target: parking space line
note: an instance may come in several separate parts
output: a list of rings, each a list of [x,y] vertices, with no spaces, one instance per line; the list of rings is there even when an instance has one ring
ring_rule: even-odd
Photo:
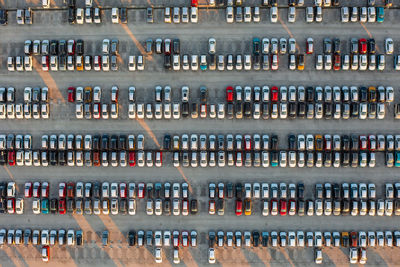
[[[392,267],[396,266],[395,264],[391,264],[391,262],[396,262],[397,264],[400,260],[399,253],[394,253],[390,251],[389,252],[387,248],[377,248],[373,251],[377,254],[382,258],[384,262],[388,267]]]
[[[250,267],[250,265],[247,260],[241,248],[238,249],[228,248],[228,250],[222,250],[216,249],[216,258],[218,262],[221,266],[226,267],[238,266],[243,267]],[[226,258],[220,261],[218,259],[218,252],[224,252],[228,254],[230,260],[226,262]]]
[[[291,31],[290,31],[288,27],[280,17],[278,19],[283,28],[285,29],[291,38],[294,38],[294,36]],[[299,52],[300,52],[300,48],[298,44],[298,42],[296,42],[296,47]]]
[[[270,263],[269,263],[271,260],[272,259],[268,249],[258,248],[260,249],[255,248],[255,249],[251,251],[253,252],[257,255],[261,262],[262,261],[266,267],[270,267]]]
[[[191,194],[192,192],[192,188],[191,184],[186,176],[183,171],[181,167],[179,167],[181,166],[177,167],[177,169],[181,175],[188,185],[189,191]]]
[[[41,256],[37,248],[32,246],[30,247],[24,248],[15,246],[18,252],[24,259],[24,260],[29,267],[39,267],[43,266],[43,263],[41,259]],[[29,250],[29,255],[28,252],[24,250]],[[27,257],[24,256],[26,255]]]
[[[136,120],[140,125],[147,133],[154,142],[158,148],[159,150],[161,147],[155,135],[146,122],[142,119],[140,119],[136,118]]]
[[[152,61],[153,59],[153,57],[147,53],[144,49],[143,45],[138,41],[132,32],[126,24],[118,24],[124,29],[126,33],[131,39],[139,50],[142,55],[146,57],[146,59]]]
[[[9,176],[11,180],[15,182],[15,178],[14,177],[10,171],[7,166],[3,166],[4,170],[5,169]]]
[[[371,33],[367,28],[364,23],[360,22],[361,25],[369,37],[369,38],[373,38],[372,34]],[[375,44],[376,49],[378,53],[381,53],[379,48],[378,44]]]
[[[335,266],[350,266],[350,264],[347,259],[348,257],[341,249],[337,248],[331,249],[333,248],[329,248],[327,249],[323,249],[322,252],[327,255],[329,259],[333,262]],[[345,262],[349,264],[346,264],[342,261],[345,260]]]
[[[20,267],[24,266],[22,261],[19,256],[19,255],[16,255],[16,254],[12,249],[11,247],[6,247],[2,250],[7,254],[8,257],[13,263],[16,267]],[[23,256],[23,254],[21,254],[22,258]]]
[[[194,259],[190,250],[191,249],[185,248],[187,249],[183,249],[183,253],[184,263],[187,267],[198,267],[198,265],[196,261]]]
[[[279,250],[281,253],[286,259],[290,265],[290,266],[294,267],[295,266],[293,262],[289,256],[287,252],[287,249],[282,248]]]
[[[51,100],[58,100],[62,102],[64,105],[65,101],[65,100],[55,81],[49,72],[44,72],[41,67],[40,63],[35,59],[37,58],[32,57],[33,66],[36,71],[39,75],[48,88],[50,93],[49,96]]]

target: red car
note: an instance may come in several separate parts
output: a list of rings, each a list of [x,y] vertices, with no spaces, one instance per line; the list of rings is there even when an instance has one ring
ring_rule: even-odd
[[[60,200],[59,198],[58,205],[59,214],[66,214],[66,202],[65,198],[61,198]]]
[[[279,91],[278,87],[274,86],[273,88],[272,86],[271,93],[271,101],[273,102],[277,102],[279,97]]]
[[[75,184],[71,182],[67,184],[67,197],[72,198],[74,198],[75,194]]]
[[[245,150],[247,151],[252,149],[251,138],[251,136],[249,135],[245,135]]]
[[[131,152],[133,151],[129,152],[129,165],[130,167],[134,167],[136,165],[135,156],[135,152]]]
[[[50,251],[49,246],[45,245],[47,246],[43,246],[41,251],[42,261],[44,262],[48,262],[50,259]]]
[[[100,103],[94,103],[93,106],[93,118],[96,119],[100,119],[101,113],[101,107]]]
[[[26,184],[25,182],[25,187],[24,196],[25,198],[29,198],[32,197],[32,193],[33,189],[32,184],[31,182],[27,182]]]
[[[359,53],[362,54],[366,54],[367,52],[367,40],[363,38],[361,39],[359,39]]]
[[[280,215],[282,216],[286,216],[287,214],[287,203],[286,199],[280,199],[279,203],[280,209]]]
[[[75,102],[75,88],[73,87],[69,87],[68,90],[68,102],[72,102],[71,103]]]
[[[93,165],[97,167],[100,166],[100,152],[98,151],[94,151],[93,154]]]
[[[335,54],[334,57],[334,67],[333,65],[334,70],[340,70],[341,68],[341,58],[340,54]]]
[[[226,89],[226,101],[229,102],[233,102],[233,90],[234,90],[232,86],[228,86]]]
[[[359,135],[359,149],[361,150],[365,150],[367,149],[368,141],[366,136],[365,135],[361,135],[360,137]]]
[[[353,247],[357,247],[358,240],[357,236],[357,232],[351,232],[350,235],[350,246]]]
[[[9,166],[15,166],[15,152],[13,151],[9,151],[8,154],[8,162]]]
[[[236,206],[235,213],[237,216],[241,216],[242,214],[243,209],[243,205],[242,200],[238,199],[236,201]]]
[[[194,7],[198,7],[198,0],[191,0],[191,6]]]

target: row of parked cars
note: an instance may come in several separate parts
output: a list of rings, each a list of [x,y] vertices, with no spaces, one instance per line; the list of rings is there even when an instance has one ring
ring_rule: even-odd
[[[253,247],[297,247],[301,248],[308,247],[314,247],[318,248],[327,247],[348,247],[355,248],[360,247],[364,248],[371,247],[386,247],[400,246],[400,231],[345,231],[341,232],[337,231],[330,232],[330,231],[276,231],[241,231],[209,231],[208,236],[208,241],[210,247]]]
[[[49,230],[45,229],[41,230],[21,229],[6,229],[2,228],[4,229],[0,229],[0,245],[6,245],[6,244],[10,246],[15,245],[34,245],[53,246],[58,243],[60,246],[64,245],[71,246],[83,246],[84,240],[83,231],[81,230],[68,229],[67,231],[63,229],[57,230]]]

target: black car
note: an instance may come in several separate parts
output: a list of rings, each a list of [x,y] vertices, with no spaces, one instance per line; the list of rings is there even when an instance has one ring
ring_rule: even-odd
[[[305,214],[305,201],[303,199],[299,199],[301,200],[298,200],[298,207],[297,214],[300,216],[304,216]]]
[[[76,42],[76,54],[79,55],[83,55],[84,53],[84,41],[80,39],[79,38]]]
[[[359,94],[359,101],[362,102],[367,102],[368,100],[368,91],[366,87],[360,87]]]
[[[305,118],[306,112],[306,104],[303,102],[299,102],[297,105],[297,117],[300,118]]]
[[[254,231],[252,232],[253,238],[253,245],[254,247],[258,247],[259,245],[260,235],[258,231]]]
[[[190,202],[190,211],[192,215],[193,215],[197,214],[198,210],[198,201],[196,199],[192,199]]]
[[[200,89],[200,99],[201,103],[205,103],[207,102],[207,98],[208,92],[206,87],[205,86],[201,86]]]
[[[100,150],[100,135],[94,135],[93,138],[92,145],[92,149],[95,150]]]
[[[121,150],[126,150],[126,137],[125,135],[121,135],[119,136],[118,149]]]
[[[173,42],[173,53],[176,54],[180,54],[180,40],[178,39],[174,39]]]
[[[227,104],[226,117],[228,119],[233,119],[234,116],[233,103],[229,103]]]
[[[166,149],[168,152],[171,148],[171,136],[168,134],[167,133],[164,137],[164,141],[163,146],[165,151]]]
[[[75,200],[73,198],[69,198],[68,200],[67,198],[67,211],[69,214],[73,214],[75,210]]]
[[[128,234],[128,242],[129,246],[134,246],[136,243],[136,232],[134,231],[129,231]]]
[[[5,213],[7,205],[6,202],[5,198],[1,198],[0,201],[0,214],[1,214]]]
[[[253,60],[252,64],[253,62],[253,69],[256,70],[260,70],[261,66],[261,59],[260,55],[253,55],[252,62]]]
[[[126,215],[127,213],[127,199],[125,198],[121,198],[119,202],[119,213],[123,215]]]
[[[189,103],[187,102],[183,102],[182,105],[182,117],[186,118],[187,117],[189,116]]]
[[[313,103],[314,101],[314,88],[312,87],[307,87],[306,90],[306,101],[309,103]]]
[[[60,71],[66,71],[67,67],[67,56],[65,55],[60,55],[62,56],[59,56],[58,63],[59,67],[58,65]]]
[[[0,184],[0,197],[3,198],[7,197],[7,191],[6,187],[7,189],[7,184],[3,182],[1,183]]]
[[[349,215],[350,211],[350,204],[349,200],[345,199],[343,199],[342,202],[342,213],[340,214],[345,215]]]
[[[262,115],[261,115],[263,119],[269,119],[270,115],[270,111],[269,113],[270,108],[269,103],[267,103],[263,102],[262,105]]]
[[[251,102],[245,102],[244,105],[244,116],[247,118],[251,118],[252,114],[252,106]]]
[[[1,9],[0,10],[0,25],[7,25],[8,23],[8,15],[7,10]]]
[[[75,8],[71,7],[69,7],[68,10],[68,23],[70,24],[74,24],[76,19]]]
[[[288,142],[289,150],[296,150],[296,139],[295,135],[292,134],[288,136]]]
[[[67,49],[67,44],[65,40],[60,40],[59,43],[58,52],[59,50],[59,55],[66,55]]]
[[[58,41],[56,40],[51,40],[50,45],[50,55],[58,55]]]
[[[167,215],[171,215],[171,203],[170,199],[166,199],[164,200],[163,209],[163,214],[169,216]]]
[[[7,155],[6,151],[0,151],[0,166],[2,166],[6,165],[7,159]]]
[[[350,153],[348,152],[343,152],[342,157],[342,162],[341,166],[344,167],[348,167],[350,163]]]
[[[54,214],[58,212],[58,199],[56,198],[52,198],[50,201],[50,211],[53,215]]]
[[[372,39],[368,39],[368,44],[367,42],[368,48],[368,53],[373,54],[377,53],[376,52],[376,50],[375,39],[371,38]]]
[[[237,183],[235,184],[236,198],[241,199],[243,195],[243,187],[241,183]]]
[[[260,53],[260,40],[257,38],[256,37],[253,41],[253,55],[259,55]]]
[[[233,187],[233,183],[229,182],[226,185],[226,197],[229,198],[233,198],[234,189]]]
[[[68,4],[67,2],[68,6],[69,7],[75,8],[76,6],[76,0],[68,0]]]
[[[236,102],[235,106],[236,118],[237,119],[242,118],[243,116],[243,103],[241,102]]]
[[[357,103],[351,103],[350,107],[351,117],[354,118],[358,118],[359,114],[359,104]]]
[[[154,191],[153,189],[154,189],[152,184],[147,184],[146,189],[147,197],[150,199],[152,199],[154,195],[154,193],[153,195]]]
[[[305,188],[303,183],[299,183],[297,186],[297,196],[299,199],[303,199],[304,198],[304,194]]]
[[[61,166],[65,166],[66,164],[66,152],[63,150],[59,150],[58,153],[58,164]]]
[[[76,231],[76,242],[77,246],[82,246],[83,244],[83,237],[81,229],[80,231]]]
[[[54,166],[58,165],[57,151],[50,151],[49,159],[50,161],[50,165]]]
[[[351,135],[351,143],[350,141],[351,146],[351,150],[354,151],[358,151],[359,147],[359,139],[357,135]]]
[[[117,151],[117,147],[118,137],[116,135],[112,135],[111,138],[110,145],[111,145],[110,149],[115,151],[116,149]]]
[[[214,54],[209,55],[207,56],[208,60],[208,65],[210,70],[215,70],[216,68],[216,55]]]
[[[147,8],[146,13],[147,21],[146,19],[147,23],[153,23],[154,21],[153,12],[153,8]]]
[[[289,115],[288,113],[289,118],[293,118],[292,119],[296,118],[297,112],[297,107],[296,103],[290,102],[288,106],[289,106]]]
[[[338,38],[334,38],[333,43],[333,48],[334,54],[340,54],[340,39]]]
[[[216,240],[216,236],[214,231],[210,231],[208,236],[209,238],[209,246],[210,248],[214,247],[215,241]]]
[[[276,135],[272,135],[271,138],[271,150],[278,150],[278,136]]]
[[[101,186],[100,182],[94,182],[93,187],[93,197],[96,198],[100,198],[101,194]]]
[[[170,53],[169,55],[164,55],[164,68],[167,70],[171,70],[172,68],[171,59],[172,61]]]
[[[332,117],[332,104],[330,103],[324,103],[324,118],[327,119],[331,119]]]
[[[359,154],[357,152],[353,152],[352,154],[351,152],[351,167],[355,168],[358,167],[359,163]]]
[[[128,18],[127,9],[125,8],[120,8],[120,22],[123,24],[127,24]]]
[[[109,148],[109,139],[108,135],[103,135],[102,138],[101,148],[103,151],[107,151]]]
[[[199,107],[198,103],[192,103],[191,108],[191,117],[193,118],[197,118],[199,113]]]

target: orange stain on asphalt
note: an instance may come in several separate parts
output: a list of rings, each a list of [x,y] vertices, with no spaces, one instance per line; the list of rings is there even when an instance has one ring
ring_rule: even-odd
[[[400,261],[400,255],[398,251],[394,252],[395,251],[391,251],[395,249],[383,248],[377,248],[373,250],[377,254],[382,258],[384,262],[388,267],[392,267],[397,266]],[[367,258],[368,256],[368,250],[367,252]]]
[[[254,248],[256,249],[252,250],[264,264],[266,267],[270,267],[271,256],[268,250],[269,249],[258,248]]]
[[[132,32],[126,24],[120,24],[123,29],[124,29],[126,33],[131,39],[139,50],[142,55],[146,57],[146,59],[151,61],[153,59],[151,55],[148,54],[145,50],[143,46],[136,38]]]
[[[250,265],[243,253],[242,249],[238,248],[234,249],[234,248],[221,249],[217,248],[216,250],[215,248],[216,259],[219,264],[224,267],[236,267],[234,266],[241,267],[250,267]],[[219,256],[222,251],[226,254],[226,257],[223,257],[223,259],[220,259]]]
[[[160,150],[161,146],[158,141],[155,135],[146,122],[142,119],[136,119],[136,120],[140,125],[147,133],[157,146]]]
[[[341,249],[337,248],[327,248],[322,250],[323,253],[328,256],[329,260],[333,262],[335,266],[350,266],[349,260],[348,259],[348,255],[345,254]],[[323,263],[324,265],[324,261],[323,259]]]
[[[178,169],[178,170],[181,175],[188,185],[190,193],[192,193],[192,188],[190,183],[188,179],[184,173],[181,167],[180,166],[176,168]]]
[[[192,255],[191,250],[187,248],[184,248],[182,253],[183,257],[182,256],[185,265],[188,267],[198,267],[198,265],[194,259]]]
[[[290,258],[287,252],[287,249],[282,248],[279,250],[286,259],[290,265],[290,266],[294,267],[295,266],[291,259]]]
[[[43,81],[49,89],[49,96],[51,100],[58,100],[62,102],[63,103],[65,103],[65,100],[55,81],[49,72],[47,72],[43,71],[40,64],[36,59],[35,57],[32,57],[33,66],[36,71],[40,76]]]
[[[16,249],[18,252],[23,258],[23,259],[28,266],[31,267],[41,267],[43,266],[43,262],[41,259],[41,255],[39,251],[36,247],[33,246],[25,247],[16,246]],[[51,261],[51,250],[50,252],[50,263]]]
[[[294,38],[294,36],[287,26],[284,22],[279,16],[278,19],[283,28],[284,28],[291,38]],[[299,52],[300,52],[300,48],[297,42],[296,43],[296,47]]]
[[[2,249],[7,255],[8,257],[16,267],[23,267],[23,264],[21,260],[17,254],[13,251],[11,247],[6,247]]]
[[[15,179],[11,172],[10,171],[7,166],[3,166],[4,170],[5,169],[12,181],[15,181]]]

